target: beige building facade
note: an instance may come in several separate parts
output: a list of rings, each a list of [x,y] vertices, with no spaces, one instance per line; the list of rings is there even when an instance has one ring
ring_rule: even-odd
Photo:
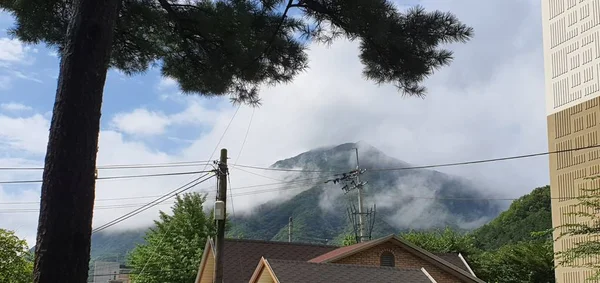
[[[542,8],[546,108],[548,133],[549,151],[559,151],[599,145],[600,126],[600,0],[541,0]],[[577,223],[580,219],[565,214],[574,209],[570,206],[578,201],[573,199],[581,194],[581,188],[600,187],[599,181],[592,182],[584,178],[600,175],[600,148],[587,149],[560,153],[550,155],[550,179],[552,202],[552,220],[554,228],[566,223]],[[566,283],[585,282],[592,271],[578,268],[561,266],[556,269],[556,283]],[[577,242],[586,238],[576,237],[558,239],[554,245],[554,250],[558,252],[573,246]],[[560,233],[558,229],[555,233],[555,238]]]

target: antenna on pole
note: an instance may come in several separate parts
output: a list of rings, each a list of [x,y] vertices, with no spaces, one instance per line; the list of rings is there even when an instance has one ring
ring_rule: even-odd
[[[372,231],[374,226],[375,214],[375,206],[365,211],[363,202],[364,200],[363,192],[364,186],[368,183],[360,181],[360,175],[364,173],[366,169],[360,169],[359,157],[358,152],[358,148],[354,148],[356,155],[356,169],[347,173],[337,174],[338,177],[327,181],[324,183],[332,182],[335,184],[339,183],[343,184],[342,189],[346,194],[356,189],[358,201],[357,200],[358,208],[356,204],[351,202],[347,210],[348,216],[354,232],[357,244],[371,239]]]
[[[356,171],[359,172],[356,176],[356,186],[355,186],[358,192],[358,202],[359,224],[359,230],[360,242],[364,241],[365,235],[365,226],[366,224],[365,215],[363,212],[364,208],[363,207],[363,185],[364,185],[360,180],[360,168],[359,159],[358,148],[354,148],[356,153]]]

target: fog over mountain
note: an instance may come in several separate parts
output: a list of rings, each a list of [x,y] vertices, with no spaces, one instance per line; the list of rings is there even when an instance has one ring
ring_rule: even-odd
[[[233,227],[229,235],[260,239],[282,239],[287,237],[288,217],[294,217],[294,235],[299,239],[312,240],[338,239],[351,231],[347,215],[347,207],[352,203],[356,203],[356,191],[346,193],[341,189],[342,185],[323,182],[334,177],[334,172],[347,172],[356,168],[356,157],[354,148],[358,148],[360,168],[366,170],[360,179],[367,182],[364,202],[366,207],[376,206],[374,236],[411,229],[428,229],[449,226],[465,229],[474,229],[494,218],[507,205],[497,201],[485,200],[492,196],[488,189],[462,178],[427,169],[410,169],[410,164],[388,156],[379,150],[363,142],[359,142],[315,149],[290,158],[275,162],[270,168],[277,169],[302,169],[309,172],[299,172],[293,177],[288,176],[287,181],[299,181],[290,185],[290,190],[297,186],[303,192],[291,196],[285,192],[283,198],[273,200],[255,208],[248,213],[233,218]],[[305,179],[315,179],[311,181],[301,183]]]

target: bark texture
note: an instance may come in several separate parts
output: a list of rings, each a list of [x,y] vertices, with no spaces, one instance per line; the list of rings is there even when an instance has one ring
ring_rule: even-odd
[[[77,0],[75,4],[75,11],[69,25],[63,52],[45,162],[35,256],[34,283],[54,283],[63,282],[82,283],[87,281],[94,198],[95,194],[95,170],[103,90],[107,73],[116,20],[121,0]]]

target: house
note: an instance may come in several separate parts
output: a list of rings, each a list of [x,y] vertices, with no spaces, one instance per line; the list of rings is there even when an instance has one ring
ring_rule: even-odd
[[[324,282],[334,283],[339,282],[396,282],[485,283],[475,275],[467,262],[461,254],[435,254],[424,250],[394,235],[344,247],[282,242],[230,239],[226,239],[223,253],[224,283],[248,282],[253,283],[300,283],[309,282],[313,283]],[[214,243],[209,240],[206,245],[195,283],[212,283],[214,274]]]

